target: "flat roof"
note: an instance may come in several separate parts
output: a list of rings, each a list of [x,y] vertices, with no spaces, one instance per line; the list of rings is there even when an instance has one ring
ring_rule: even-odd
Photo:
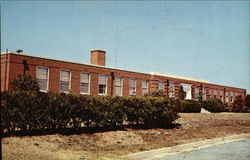
[[[186,77],[180,76],[163,73],[155,72],[150,72],[151,75],[155,75],[160,76],[173,78],[187,80],[201,82],[205,83],[209,83],[210,82],[205,80],[199,79],[190,78]]]
[[[21,52],[23,53],[16,53],[11,52],[7,53],[1,53],[1,55],[7,54],[11,54],[21,56],[26,56],[36,58],[38,58],[50,60],[63,62],[76,64],[83,65],[91,66],[101,68],[103,68],[117,70],[130,72],[144,74],[149,75],[151,74],[147,73],[135,71],[126,70],[113,67],[110,67],[98,65],[85,63],[80,63],[69,61],[58,59],[47,58],[47,57],[36,56],[28,54]]]
[[[126,70],[112,67],[109,67],[97,65],[84,63],[79,63],[68,61],[57,59],[48,58],[44,57],[37,56],[26,54],[22,52],[23,53],[19,53],[7,52],[9,53],[4,52],[6,53],[1,53],[1,55],[8,54],[12,54],[21,56],[25,56],[37,58],[45,59],[49,60],[58,61],[69,63],[84,65],[96,67],[103,68],[111,69],[116,70],[128,72],[143,74],[148,75],[155,75],[165,77],[179,79],[187,80],[192,81],[205,83],[217,86],[233,88],[240,89],[244,89],[242,88],[228,86],[217,84],[213,84],[206,80],[191,78],[181,76],[173,75],[165,73],[155,72],[151,72],[147,73],[135,71]]]

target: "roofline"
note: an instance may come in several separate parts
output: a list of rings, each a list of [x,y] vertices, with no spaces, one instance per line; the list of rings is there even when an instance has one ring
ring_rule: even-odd
[[[29,55],[30,54],[16,53],[10,52],[8,53],[4,52],[6,53],[1,53],[1,55],[13,54],[14,55],[30,57],[37,58],[45,59],[50,60],[62,62],[71,63],[81,65],[91,66],[94,67],[110,69],[122,71],[136,73],[147,75],[149,76],[154,75],[158,76],[172,78],[182,80],[187,80],[195,82],[200,82],[205,84],[218,86],[223,87],[232,88],[237,89],[246,90],[245,88],[241,88],[228,86],[216,84],[210,83],[209,81],[197,79],[189,78],[180,76],[172,75],[163,73],[160,74],[163,74],[163,75],[157,75],[156,73],[160,73],[159,72],[154,72],[146,73],[134,71],[126,70],[121,69],[117,68],[102,66],[91,64],[83,63],[79,63],[68,61],[57,59],[48,58],[44,57]],[[175,77],[170,77],[172,76],[177,76]],[[155,73],[155,74],[151,74],[154,73]],[[167,76],[168,75],[170,76]]]
[[[205,83],[209,83],[209,81],[198,79],[191,78],[185,77],[174,75],[164,73],[154,72],[150,72],[151,75],[153,75],[167,77],[173,78],[186,80],[200,82]]]
[[[103,68],[116,70],[128,72],[137,73],[146,75],[150,76],[150,74],[141,72],[126,70],[121,69],[117,68],[103,66],[91,64],[84,63],[80,63],[68,61],[58,59],[54,59],[45,57],[35,56],[27,54],[19,53],[21,54],[17,53],[10,52],[8,53],[1,53],[1,55],[5,55],[10,54],[14,55],[23,56],[37,58],[45,59],[50,60],[62,62],[71,63],[81,65],[91,66],[94,67]]]

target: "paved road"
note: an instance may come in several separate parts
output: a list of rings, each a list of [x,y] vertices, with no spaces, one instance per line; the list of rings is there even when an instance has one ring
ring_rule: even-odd
[[[178,154],[176,155],[166,156],[162,158],[156,159],[159,160],[250,160],[250,139],[246,139],[248,140],[241,140],[233,142],[223,144],[214,146],[192,151],[190,152]]]

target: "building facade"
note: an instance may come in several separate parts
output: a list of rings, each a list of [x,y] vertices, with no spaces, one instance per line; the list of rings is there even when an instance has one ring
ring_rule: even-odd
[[[194,79],[153,72],[148,74],[107,67],[105,66],[106,52],[101,50],[93,50],[91,53],[91,64],[83,64],[63,61],[59,60],[37,57],[22,54],[12,53],[1,54],[1,91],[11,90],[11,82],[20,74],[29,74],[38,81],[41,91],[64,92],[71,92],[77,94],[102,95],[134,96],[132,95],[142,96],[146,93],[161,90],[170,97],[179,97],[179,91],[181,85],[183,88],[186,93],[186,99],[197,99],[200,93],[202,93],[202,99],[215,98],[220,99],[223,103],[232,104],[237,96],[241,95],[245,102],[246,93],[246,89],[232,87],[213,84],[203,80]]]

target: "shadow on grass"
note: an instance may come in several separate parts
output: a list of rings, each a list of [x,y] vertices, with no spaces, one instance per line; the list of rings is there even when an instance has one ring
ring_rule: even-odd
[[[153,126],[140,124],[132,125],[124,125],[112,127],[107,126],[103,127],[83,127],[75,129],[76,128],[70,128],[50,129],[45,129],[29,130],[25,130],[13,131],[9,132],[1,133],[1,137],[3,138],[6,137],[17,136],[21,137],[26,136],[34,136],[51,135],[56,134],[67,135],[86,134],[90,134],[103,132],[114,131],[119,131],[117,130],[125,131],[131,129],[136,129],[134,130],[141,129],[146,130],[160,128],[164,129],[168,129],[179,128],[181,125],[177,123],[173,123],[166,126]]]

